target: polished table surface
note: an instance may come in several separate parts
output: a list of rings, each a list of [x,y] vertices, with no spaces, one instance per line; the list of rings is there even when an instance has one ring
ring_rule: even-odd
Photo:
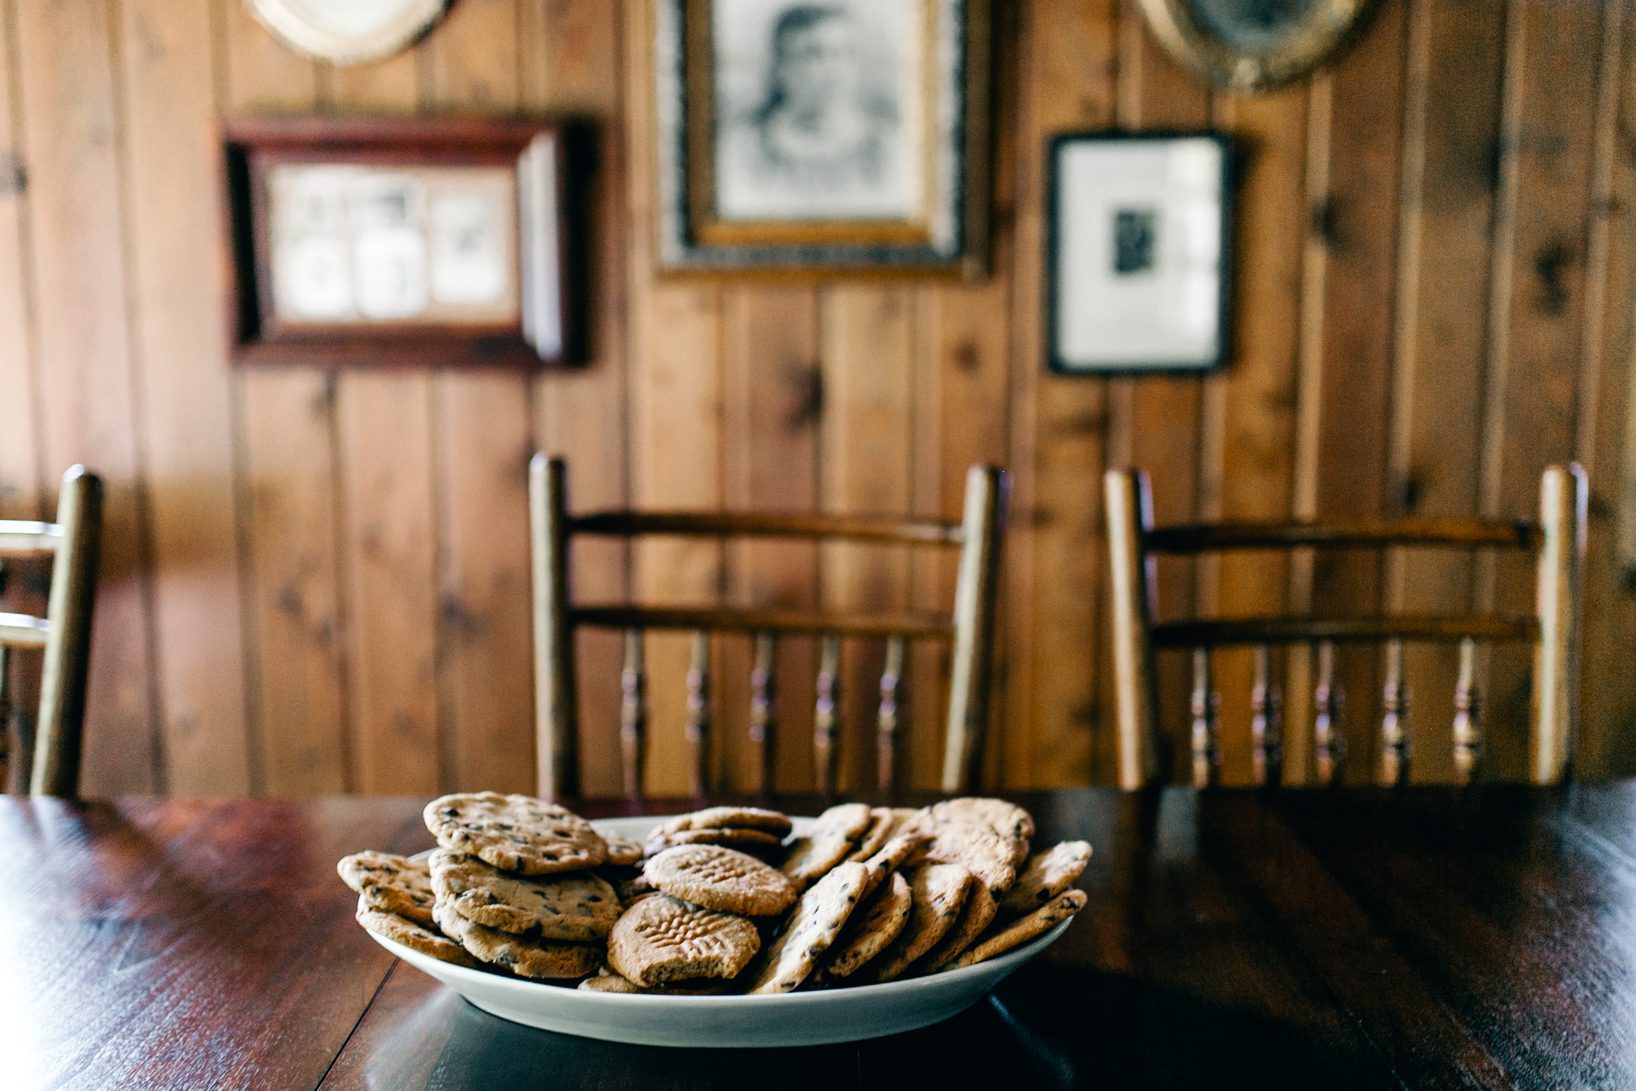
[[[1286,793],[1080,790],[1017,796],[1038,817],[1042,838],[1087,837],[1094,845],[1086,910],[1061,941],[973,1009],[940,1025],[900,1037],[798,1051],[673,1050],[615,1045],[522,1028],[485,1014],[390,956],[352,922],[353,896],[334,875],[336,858],[365,847],[411,852],[430,845],[417,800],[367,799],[85,802],[0,799],[0,1086],[19,1087],[710,1087],[1230,1086],[1289,1087],[1636,1087],[1636,784],[1539,791],[1514,788]],[[623,813],[621,805],[583,805],[588,814]],[[791,811],[811,813],[812,801],[780,800]]]

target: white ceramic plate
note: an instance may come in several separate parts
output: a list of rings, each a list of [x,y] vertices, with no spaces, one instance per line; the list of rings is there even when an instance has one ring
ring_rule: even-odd
[[[1072,923],[1070,919],[1010,953],[977,965],[925,977],[861,986],[762,996],[663,996],[597,993],[518,979],[456,966],[427,956],[370,932],[375,940],[405,962],[443,982],[481,1010],[515,1022],[560,1033],[633,1044],[690,1047],[736,1048],[814,1045],[872,1038],[909,1031],[946,1019],[973,1005],[1009,974],[1044,950]],[[663,815],[600,820],[593,824],[602,832],[619,834],[642,843]],[[795,819],[798,833],[811,819]]]

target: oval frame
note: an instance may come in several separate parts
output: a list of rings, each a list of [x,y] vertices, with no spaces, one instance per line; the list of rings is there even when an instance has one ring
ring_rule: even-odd
[[[351,36],[337,33],[316,24],[302,12],[290,6],[287,0],[244,0],[254,18],[290,48],[309,56],[340,66],[344,66],[385,59],[403,50],[428,33],[446,14],[452,0],[397,0],[401,8],[381,29],[366,36]]]
[[[1335,58],[1361,29],[1377,0],[1325,0],[1281,45],[1269,51],[1246,53],[1228,44],[1199,24],[1187,0],[1137,0],[1138,6],[1155,37],[1172,57],[1219,89],[1255,93],[1271,91],[1300,80]]]

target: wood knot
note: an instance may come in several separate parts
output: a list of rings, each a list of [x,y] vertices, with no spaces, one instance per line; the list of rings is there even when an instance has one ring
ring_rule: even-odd
[[[1325,248],[1332,251],[1340,249],[1345,243],[1341,223],[1340,201],[1334,195],[1325,195],[1313,205],[1309,217],[1309,230]]]
[[[1567,279],[1568,272],[1578,259],[1573,247],[1559,240],[1543,247],[1535,255],[1533,261],[1533,274],[1538,292],[1538,308],[1541,313],[1552,316],[1563,315],[1567,310],[1571,294]]]
[[[27,172],[22,160],[15,152],[0,152],[0,197],[22,195],[27,189],[29,180]]]
[[[818,364],[809,362],[786,368],[785,383],[791,390],[791,406],[783,424],[787,432],[796,433],[814,427],[821,421],[825,406],[825,387],[822,369]]]

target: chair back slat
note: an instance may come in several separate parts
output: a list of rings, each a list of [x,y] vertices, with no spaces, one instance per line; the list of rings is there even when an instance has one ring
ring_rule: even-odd
[[[568,523],[571,533],[620,537],[659,535],[706,537],[776,537],[815,540],[838,539],[889,544],[955,546],[964,542],[963,525],[932,520],[879,518],[870,516],[820,515],[801,513],[716,513],[702,512],[618,511],[590,513],[570,518]]]
[[[1404,646],[1402,640],[1392,640],[1387,644],[1385,680],[1383,684],[1382,721],[1380,728],[1378,782],[1382,787],[1393,787],[1407,783],[1411,756],[1411,744],[1407,724],[1409,697],[1404,677]]]
[[[1455,712],[1452,725],[1452,734],[1454,750],[1454,768],[1457,781],[1462,784],[1471,784],[1481,760],[1483,745],[1480,714],[1481,699],[1476,681],[1476,643],[1470,639],[1461,643],[1455,698]]]
[[[1344,523],[1283,522],[1230,522],[1168,526],[1151,530],[1144,538],[1144,548],[1150,553],[1183,554],[1247,549],[1424,547],[1536,549],[1540,541],[1540,529],[1525,521],[1510,522],[1475,519],[1397,519],[1393,520],[1367,520]]]
[[[1316,648],[1317,669],[1314,691],[1314,738],[1315,772],[1319,784],[1327,786],[1338,782],[1341,767],[1345,757],[1345,740],[1340,730],[1343,695],[1336,680],[1334,644],[1322,641]]]
[[[648,716],[640,634],[658,629],[692,632],[694,648],[688,675],[685,732],[692,752],[688,780],[697,796],[713,792],[716,769],[710,657],[718,634],[741,635],[753,643],[748,727],[756,790],[772,789],[776,744],[775,651],[781,638],[816,638],[819,648],[812,744],[817,791],[831,794],[841,786],[841,697],[842,641],[881,641],[887,652],[875,733],[879,784],[897,783],[910,641],[938,641],[950,644],[949,695],[941,774],[946,791],[967,789],[976,777],[989,721],[998,571],[1008,477],[995,467],[977,466],[968,471],[962,521],[823,514],[650,511],[568,512],[566,470],[562,460],[536,454],[530,469],[536,638],[535,668],[540,791],[551,796],[578,792],[575,634],[583,628],[613,629],[627,634],[621,678],[621,746],[626,790],[635,796],[641,791]],[[729,538],[757,536],[809,542],[837,540],[876,546],[959,549],[954,598],[948,613],[822,609],[774,602],[653,605],[629,602],[587,603],[573,601],[570,581],[572,541],[579,535],[623,538],[654,535]]]
[[[1216,712],[1210,682],[1210,649],[1233,646],[1256,648],[1256,677],[1250,693],[1252,762],[1256,783],[1277,783],[1272,758],[1279,740],[1270,659],[1273,645],[1310,645],[1318,656],[1312,727],[1317,780],[1325,784],[1336,781],[1345,756],[1340,723],[1345,699],[1336,682],[1336,644],[1383,644],[1385,652],[1382,715],[1375,736],[1374,778],[1381,785],[1407,784],[1413,764],[1410,699],[1405,673],[1405,646],[1408,642],[1457,644],[1461,659],[1452,736],[1456,776],[1469,781],[1480,760],[1482,741],[1474,649],[1477,642],[1528,642],[1535,647],[1528,776],[1534,783],[1556,783],[1567,774],[1574,742],[1579,658],[1579,624],[1588,491],[1581,467],[1552,465],[1542,475],[1539,521],[1437,518],[1355,520],[1350,522],[1233,522],[1153,527],[1151,485],[1141,470],[1109,470],[1105,482],[1121,785],[1134,788],[1153,779],[1157,735],[1155,650],[1189,650],[1194,658],[1191,735],[1194,783],[1213,783]],[[1531,615],[1473,614],[1446,616],[1401,614],[1353,617],[1309,616],[1155,619],[1154,555],[1257,549],[1395,549],[1409,547],[1532,551],[1537,565],[1535,608]]]
[[[640,799],[642,792],[642,774],[645,767],[646,732],[647,714],[643,632],[639,629],[628,629],[624,637],[624,654],[620,680],[621,690],[620,731],[623,779],[626,794],[633,799]]]
[[[877,787],[884,794],[890,794],[895,787],[898,750],[897,742],[903,703],[903,677],[906,655],[906,641],[899,636],[888,640],[880,685],[880,700],[877,718]]]
[[[1272,649],[1266,645],[1257,645],[1254,656],[1254,677],[1251,696],[1252,717],[1251,722],[1252,759],[1254,783],[1259,787],[1277,783],[1281,780],[1282,758],[1282,695],[1272,672]]]
[[[1190,731],[1192,778],[1195,787],[1209,787],[1218,782],[1220,762],[1218,709],[1219,699],[1214,687],[1211,657],[1208,648],[1196,648],[1193,652],[1193,686],[1190,703],[1192,718]]]
[[[16,559],[29,559],[48,558],[54,556],[64,540],[64,534],[60,524],[18,520],[0,521],[0,556]]]
[[[0,613],[0,646],[21,649],[44,650],[50,642],[51,624],[45,619],[14,613]]]
[[[774,766],[776,735],[776,638],[772,633],[758,632],[754,637],[748,735],[754,758],[753,765],[757,775],[756,792],[769,794],[774,788]]]
[[[836,787],[839,756],[836,741],[840,702],[840,642],[838,636],[827,634],[821,639],[819,663],[815,684],[816,694],[813,735],[813,757],[817,791],[824,795],[832,794]]]

